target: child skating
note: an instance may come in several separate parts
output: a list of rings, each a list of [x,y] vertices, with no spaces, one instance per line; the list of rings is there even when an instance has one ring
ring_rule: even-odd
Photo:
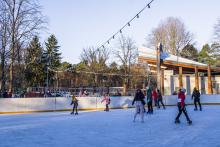
[[[73,105],[73,109],[71,113],[71,115],[74,115],[74,111],[76,116],[77,114],[78,116],[78,109],[77,111],[78,103],[78,98],[77,100],[76,95],[75,97],[73,94],[72,99],[71,105]]]
[[[105,105],[106,107],[104,111],[108,112],[109,110],[110,98],[108,94],[104,94],[104,96],[101,102],[101,103],[105,102]]]
[[[182,112],[183,112],[187,120],[188,124],[192,124],[192,122],[189,117],[186,110],[185,103],[185,91],[187,91],[183,88],[179,90],[178,97],[178,103],[177,104],[179,112],[175,120],[175,123],[178,123],[176,124],[180,123],[179,117],[181,116]]]

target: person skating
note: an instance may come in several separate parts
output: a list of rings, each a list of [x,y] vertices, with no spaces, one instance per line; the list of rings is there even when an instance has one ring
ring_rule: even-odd
[[[137,89],[135,96],[132,102],[132,106],[133,105],[135,104],[136,108],[136,112],[135,113],[133,122],[135,122],[136,118],[138,114],[138,112],[140,112],[141,118],[141,122],[144,122],[144,107],[145,103],[144,99],[145,97],[141,90],[139,89]]]
[[[147,98],[148,112],[146,113],[150,114],[153,114],[153,110],[152,101],[152,92],[151,88],[148,88],[147,91]]]
[[[158,101],[158,95],[156,90],[157,89],[153,90],[152,96],[153,98],[155,107],[157,107]]]
[[[158,98],[157,103],[158,101],[157,105],[160,110],[160,102],[163,107],[164,110],[165,108],[165,106],[163,102],[163,98],[161,93],[159,89],[157,91]]]
[[[182,113],[183,112],[187,120],[188,124],[191,124],[192,122],[189,117],[186,110],[185,103],[185,91],[187,91],[183,88],[179,90],[178,97],[178,103],[177,104],[179,112],[175,120],[175,123],[180,123],[180,122],[179,118]]]
[[[108,94],[106,94],[108,93],[104,94],[104,96],[101,102],[101,103],[104,102],[105,102],[106,107],[104,111],[107,111],[105,112],[109,111],[110,98]]]
[[[198,91],[195,87],[192,94],[192,100],[194,97],[194,101],[195,109],[193,110],[197,111],[198,110],[197,107],[197,102],[200,108],[200,111],[202,111],[202,109],[200,101],[200,94],[199,89]]]
[[[77,111],[78,103],[78,98],[77,100],[76,95],[75,97],[73,94],[72,99],[71,105],[73,105],[73,109],[71,113],[72,114],[74,115],[74,111],[76,116],[77,114],[78,116],[78,109]]]

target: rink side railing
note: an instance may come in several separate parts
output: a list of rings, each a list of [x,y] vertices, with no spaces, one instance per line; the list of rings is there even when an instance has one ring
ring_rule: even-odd
[[[71,98],[58,97],[55,97],[51,98],[1,98],[0,101],[0,114],[11,113],[21,113],[38,112],[42,112],[61,111],[66,111],[71,110],[72,106],[70,105],[71,101]],[[105,108],[105,104],[101,103],[102,97],[78,97],[79,103],[79,107],[78,105],[79,110],[101,110]],[[126,96],[122,96],[120,97],[111,97],[111,101],[110,108],[115,109],[129,108],[132,107],[131,102],[132,104],[133,97]],[[201,98],[201,103],[205,104],[209,104],[220,105],[220,95],[202,95]],[[167,105],[171,106],[176,105],[177,101],[177,96],[173,95],[171,96],[164,96],[163,98],[163,102]],[[191,100],[191,96],[187,96],[186,101],[187,104],[193,104],[193,100]]]

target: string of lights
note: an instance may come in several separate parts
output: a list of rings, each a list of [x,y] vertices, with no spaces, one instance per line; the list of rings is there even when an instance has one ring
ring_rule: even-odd
[[[155,0],[151,0],[149,3],[148,2],[144,8],[143,8],[131,19],[123,26],[115,33],[106,41],[100,46],[96,49],[98,50],[102,48],[106,48],[105,47],[106,44],[110,44],[110,41],[114,39],[115,39],[115,38],[117,35],[122,33],[124,31],[122,30],[126,28],[124,27],[130,27],[131,26],[131,22],[135,20],[133,19],[139,18],[141,13],[147,8],[151,8],[151,3]]]

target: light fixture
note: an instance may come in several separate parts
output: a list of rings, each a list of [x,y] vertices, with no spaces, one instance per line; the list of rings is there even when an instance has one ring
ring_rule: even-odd
[[[136,17],[139,18],[139,14],[137,14]]]
[[[120,33],[122,33],[122,30],[120,30]]]
[[[150,7],[149,3],[148,5],[147,5],[149,9]]]
[[[130,23],[128,21],[128,25],[130,28]]]

